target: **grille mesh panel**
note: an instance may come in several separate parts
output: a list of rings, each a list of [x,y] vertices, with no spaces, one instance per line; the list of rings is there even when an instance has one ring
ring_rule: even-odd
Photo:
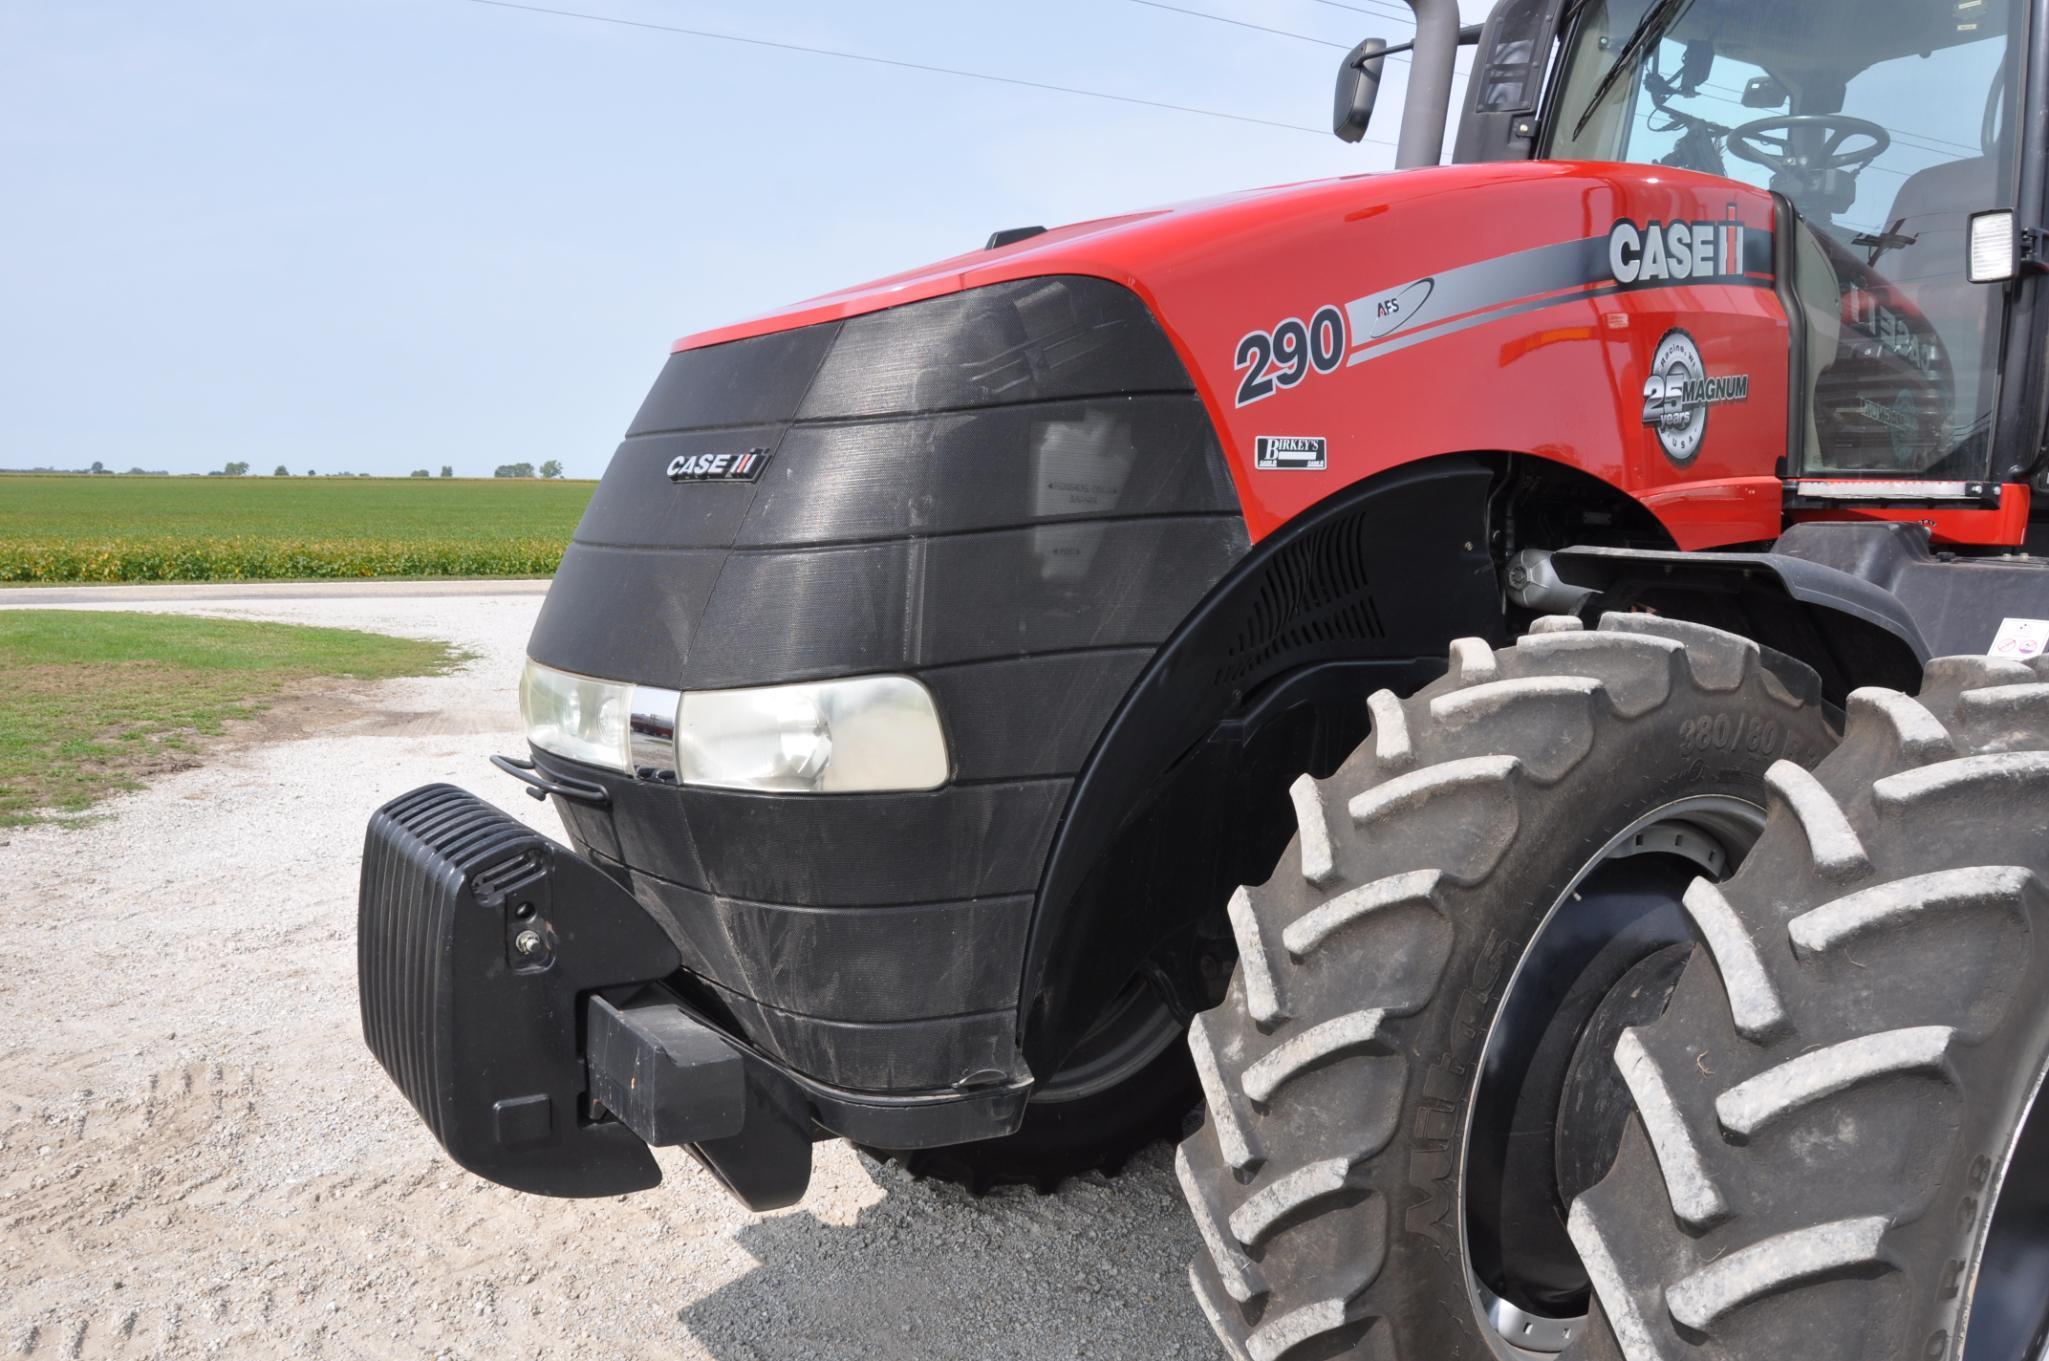
[[[1387,636],[1367,566],[1373,555],[1366,536],[1373,532],[1364,515],[1354,515],[1314,530],[1273,557],[1216,672],[1215,681],[1220,686],[1250,688],[1277,669],[1277,663],[1298,664],[1305,654],[1351,651],[1355,645],[1380,642]]]

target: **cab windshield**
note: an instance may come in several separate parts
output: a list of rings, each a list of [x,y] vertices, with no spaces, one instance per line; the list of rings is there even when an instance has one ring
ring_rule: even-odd
[[[1785,195],[1806,226],[1795,285],[1809,322],[1811,409],[1803,471],[1974,478],[1988,472],[2005,291],[1967,280],[1967,226],[1973,212],[2012,205],[2015,165],[2012,102],[2022,20],[2019,0],[1586,0],[1576,17],[1551,119],[1553,158],[1657,164],[1720,175]]]

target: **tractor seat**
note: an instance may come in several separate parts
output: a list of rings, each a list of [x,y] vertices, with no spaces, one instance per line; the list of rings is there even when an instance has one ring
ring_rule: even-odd
[[[1901,185],[1886,221],[1886,232],[1916,239],[1913,243],[1890,250],[1880,257],[1877,267],[1886,277],[1902,283],[1940,279],[1965,280],[1968,219],[1975,212],[2002,206],[2007,196],[2001,192],[1993,160],[1982,156],[1935,165],[1910,175]]]
[[[1892,283],[1901,299],[1922,314],[1935,329],[1960,374],[1982,369],[1990,362],[1987,345],[1997,345],[1986,324],[1986,296],[1983,287],[1971,284],[1967,278],[1968,224],[1971,214],[2004,205],[2008,198],[1990,158],[1976,157],[1934,166],[1914,173],[1902,183],[1884,227],[1888,235],[1913,240],[1879,254],[1875,270]]]

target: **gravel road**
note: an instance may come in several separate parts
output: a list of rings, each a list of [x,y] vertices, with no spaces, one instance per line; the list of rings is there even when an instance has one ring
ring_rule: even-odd
[[[1053,1197],[1001,1192],[979,1202],[824,1144],[807,1201],[771,1217],[746,1215],[682,1156],[664,1153],[664,1187],[619,1201],[561,1202],[519,1196],[456,1171],[360,1044],[354,989],[354,892],[364,821],[384,798],[430,780],[456,780],[558,837],[556,817],[483,762],[517,743],[513,684],[540,590],[527,582],[445,586],[4,592],[0,606],[151,609],[343,626],[451,640],[477,655],[458,675],[332,690],[306,697],[205,763],[113,800],[87,825],[0,833],[0,1352],[33,1356],[654,1357],[725,1361],[935,1361],[1214,1358],[1215,1344],[1186,1294],[1183,1271],[1196,1246],[1161,1148],[1114,1180],[1084,1179]]]

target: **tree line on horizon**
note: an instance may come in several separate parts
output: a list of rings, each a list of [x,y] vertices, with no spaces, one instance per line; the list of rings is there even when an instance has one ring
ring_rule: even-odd
[[[38,474],[170,477],[169,470],[148,470],[136,465],[123,474],[96,460],[86,469],[69,469],[44,466],[18,470],[4,469],[0,471]],[[540,463],[522,462],[499,465],[492,474],[492,478],[507,479],[527,478],[560,479],[566,475],[560,460],[548,460]],[[241,477],[251,475],[248,461],[229,461],[222,469],[205,472],[206,477]],[[323,475],[328,477],[371,478],[375,474],[338,471]],[[295,476],[286,464],[278,464],[271,475],[280,478]],[[434,475],[424,468],[410,472],[410,479],[429,479]],[[452,479],[455,475],[452,465],[441,465],[439,478]],[[310,467],[303,476],[310,478],[324,476]]]

